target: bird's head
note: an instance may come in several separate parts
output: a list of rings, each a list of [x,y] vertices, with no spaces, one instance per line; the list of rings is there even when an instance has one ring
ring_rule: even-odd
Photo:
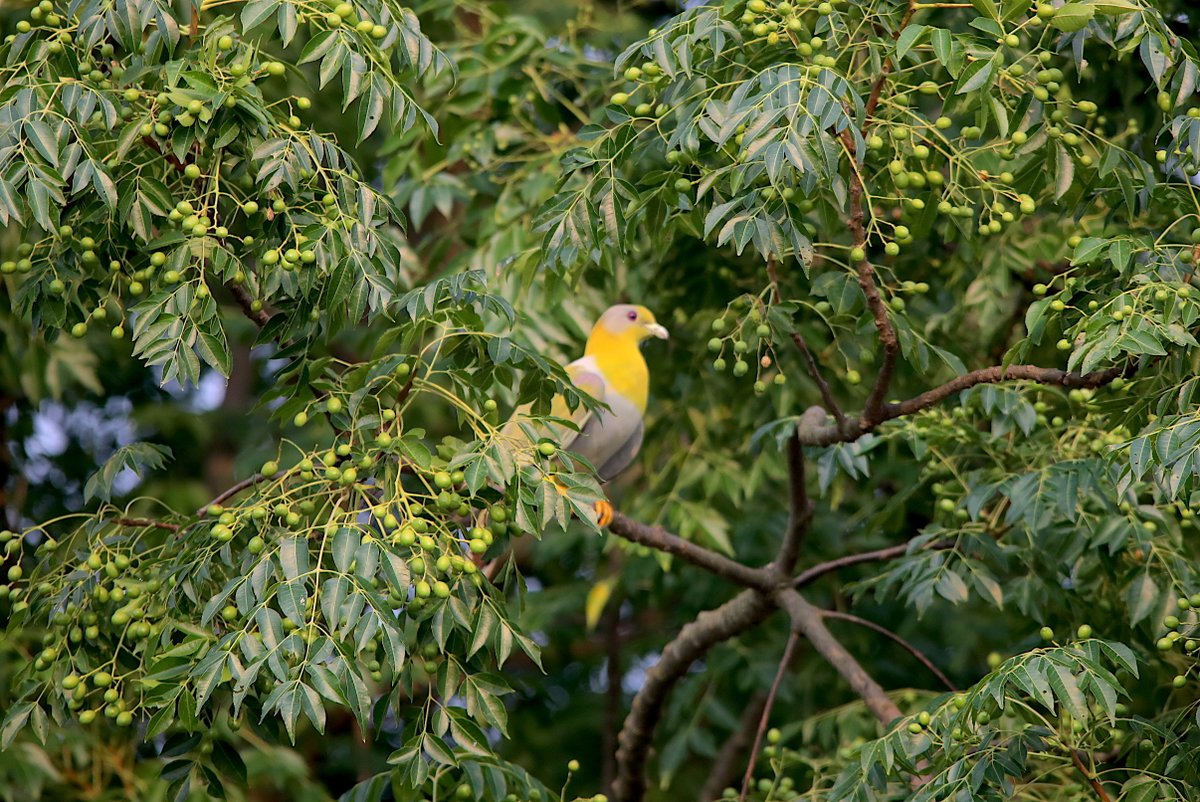
[[[658,323],[653,313],[645,307],[639,305],[619,304],[611,307],[602,314],[595,325],[593,333],[601,332],[612,337],[631,340],[635,344],[651,337],[667,339],[669,335],[667,329]]]

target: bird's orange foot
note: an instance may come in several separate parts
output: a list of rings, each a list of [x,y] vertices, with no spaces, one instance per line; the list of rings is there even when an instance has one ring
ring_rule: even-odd
[[[595,502],[594,507],[597,514],[597,525],[601,528],[606,528],[611,522],[613,518],[613,508],[611,503],[605,500]]]

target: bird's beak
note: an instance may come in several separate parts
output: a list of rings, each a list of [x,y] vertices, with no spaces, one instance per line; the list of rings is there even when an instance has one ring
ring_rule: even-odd
[[[654,336],[660,339],[669,339],[669,333],[667,329],[661,325],[656,323],[646,325],[647,330]]]

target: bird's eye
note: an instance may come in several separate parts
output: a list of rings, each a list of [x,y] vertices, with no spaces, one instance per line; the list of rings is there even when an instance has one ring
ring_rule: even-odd
[[[634,310],[630,310],[627,314],[629,320],[634,321],[638,319],[638,312]]]

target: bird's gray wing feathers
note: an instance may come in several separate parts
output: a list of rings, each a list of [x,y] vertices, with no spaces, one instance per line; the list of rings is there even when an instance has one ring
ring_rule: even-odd
[[[551,411],[556,416],[571,419],[579,427],[578,432],[565,426],[554,426],[553,437],[567,450],[577,450],[581,435],[596,421],[596,414],[582,404],[572,413],[568,412],[562,399],[556,397]],[[576,388],[602,402],[605,400],[607,387],[604,378],[597,372],[581,367],[578,361],[567,366],[568,372]]]
[[[601,480],[607,482],[619,474],[633,462],[639,451],[643,440],[644,430],[644,425],[641,419],[639,418],[636,428],[626,440],[597,470]]]
[[[626,399],[616,394],[609,394],[605,399],[610,409],[599,411],[589,418],[569,448],[584,457],[597,469],[597,473],[604,482],[610,480],[633,461],[641,445],[643,433],[643,423],[640,411]]]

